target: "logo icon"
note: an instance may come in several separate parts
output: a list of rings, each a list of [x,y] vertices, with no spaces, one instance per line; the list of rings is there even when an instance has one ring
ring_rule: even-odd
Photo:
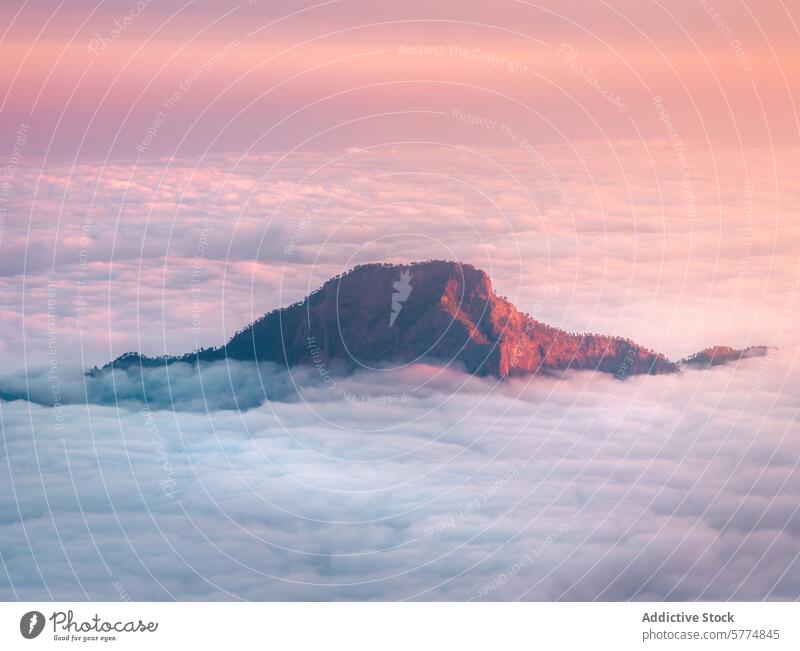
[[[42,631],[44,629],[45,621],[44,615],[38,611],[31,611],[24,614],[20,621],[20,631],[23,637],[27,639],[32,639],[37,637]]]
[[[390,320],[390,326],[391,328],[399,315],[403,307],[405,302],[409,297],[412,291],[412,287],[410,281],[412,276],[408,270],[401,272],[399,280],[393,283],[394,291],[392,295],[392,300]]]

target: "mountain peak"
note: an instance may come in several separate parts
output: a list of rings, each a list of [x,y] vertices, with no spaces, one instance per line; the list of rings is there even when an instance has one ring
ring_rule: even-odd
[[[270,312],[237,334],[224,346],[178,357],[150,358],[128,353],[108,365],[115,368],[186,361],[190,362],[228,359],[273,362],[286,366],[307,365],[352,368],[394,368],[422,361],[458,365],[471,373],[502,378],[571,369],[584,369],[610,373],[621,379],[630,375],[674,373],[682,366],[627,339],[602,335],[567,333],[519,312],[512,303],[494,293],[489,275],[469,263],[440,260],[397,265],[382,263],[363,264],[332,278],[298,304]],[[719,347],[719,359],[725,361],[747,355],[759,354],[756,348],[739,351]],[[683,361],[683,365],[699,363],[706,351]]]
[[[765,346],[752,346],[742,349],[737,349],[727,346],[712,346],[701,351],[683,360],[682,363],[687,366],[704,367],[708,367],[715,366],[752,357],[758,357],[767,355],[769,351],[769,347]]]

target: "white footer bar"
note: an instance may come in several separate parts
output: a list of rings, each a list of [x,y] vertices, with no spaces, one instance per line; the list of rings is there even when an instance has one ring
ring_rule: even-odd
[[[231,651],[250,649],[336,649],[380,651],[431,649],[460,651],[510,649],[670,649],[800,649],[800,605],[792,603],[704,603],[700,604],[602,603],[154,603],[116,602],[112,603],[0,603],[0,649],[85,649],[89,648],[130,649],[202,649],[219,648]]]

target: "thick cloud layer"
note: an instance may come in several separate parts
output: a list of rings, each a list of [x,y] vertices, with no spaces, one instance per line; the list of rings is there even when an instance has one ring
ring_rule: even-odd
[[[562,599],[797,598],[798,504],[796,397],[797,294],[800,289],[797,224],[783,217],[796,206],[797,168],[782,151],[748,151],[746,158],[692,148],[691,195],[687,194],[671,143],[592,143],[522,150],[398,144],[321,156],[315,153],[18,168],[0,236],[0,424],[3,439],[0,492],[0,598],[168,599]],[[678,359],[710,344],[780,346],[782,355],[674,377],[614,379],[586,374],[499,383],[418,365],[398,373],[360,373],[326,384],[315,368],[286,371],[221,364],[196,372],[188,367],[87,380],[82,371],[131,350],[174,354],[221,343],[261,313],[297,300],[335,274],[366,261],[405,262],[432,258],[464,259],[489,271],[496,290],[539,318],[565,329],[623,335]]]
[[[4,50],[0,179],[0,598],[181,599],[567,599],[798,598],[797,349],[800,344],[800,168],[797,157],[797,57],[797,22],[783,0],[714,9],[711,2],[636,3],[536,2],[316,2],[300,8],[285,0],[237,4],[161,0],[131,14],[131,0],[107,0],[88,11],[78,2],[3,4]],[[324,377],[318,370],[220,364],[85,376],[84,371],[129,351],[174,355],[221,343],[263,313],[301,299],[329,278],[363,262],[405,263],[430,259],[460,260],[487,270],[497,292],[537,318],[565,330],[624,336],[675,360],[715,344],[773,346],[783,352],[728,368],[622,381],[590,374],[495,382],[429,366]]]
[[[231,360],[224,362],[197,365],[183,362],[149,368],[136,365],[126,369],[117,369],[94,373],[84,373],[82,369],[75,367],[60,369],[58,374],[52,374],[49,368],[36,368],[0,378],[0,398],[10,401],[23,400],[57,408],[66,404],[88,404],[111,405],[136,409],[143,407],[189,411],[211,411],[229,409],[247,410],[259,405],[266,400],[288,400],[297,399],[295,390],[288,380],[286,370],[270,363],[259,365]],[[318,374],[299,369],[297,374],[319,385],[322,381]]]
[[[133,349],[152,355],[188,352],[195,346],[217,345],[262,313],[300,299],[331,277],[365,261],[405,262],[435,258],[464,260],[488,271],[498,292],[509,297],[521,309],[564,329],[627,336],[675,359],[716,343],[741,346],[778,343],[775,324],[786,320],[782,333],[798,332],[797,312],[784,312],[800,286],[800,235],[797,222],[787,217],[797,208],[798,171],[791,150],[693,150],[689,195],[671,144],[654,141],[547,145],[528,152],[517,148],[475,149],[450,144],[400,144],[321,155],[315,152],[140,161],[132,163],[20,166],[0,235],[0,365],[14,369],[48,364],[52,357],[89,367]]]
[[[1,402],[3,453],[0,522],[0,598],[117,599],[122,591],[133,599],[791,599],[800,598],[800,482],[796,387],[800,378],[795,349],[680,376],[636,377],[622,382],[590,373],[498,383],[421,365],[390,373],[358,373],[328,386],[312,379],[313,368],[284,378],[286,386],[298,381],[291,398],[247,410],[173,411],[150,405],[46,407],[22,401]]]

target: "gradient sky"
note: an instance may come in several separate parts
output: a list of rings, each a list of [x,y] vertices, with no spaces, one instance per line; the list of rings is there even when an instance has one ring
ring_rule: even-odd
[[[11,0],[0,7],[0,397],[4,463],[0,468],[0,599],[118,599],[121,589],[133,599],[517,599],[790,599],[798,596],[800,466],[797,435],[800,327],[800,168],[797,163],[800,11],[788,0],[466,2],[457,0],[277,2]],[[773,346],[769,356],[711,369],[621,381],[587,372],[495,382],[419,364],[392,375],[362,372],[338,380],[354,401],[331,392],[314,367],[265,372],[273,400],[265,401],[254,369],[220,363],[202,372],[172,367],[169,391],[159,370],[145,379],[161,389],[144,410],[131,398],[142,382],[117,374],[86,397],[83,370],[131,350],[172,354],[221,343],[254,318],[302,298],[329,278],[365,261],[406,262],[434,258],[459,259],[487,270],[496,291],[536,317],[566,330],[621,335],[678,359],[714,344]],[[231,410],[227,391],[234,384],[248,396],[247,410]],[[51,398],[39,404],[15,399],[34,394]]]
[[[795,17],[783,2],[625,2],[385,3],[334,1],[315,3],[120,2],[3,4],[1,134],[6,185],[0,197],[0,283],[3,287],[1,360],[14,369],[46,358],[47,323],[55,324],[62,351],[81,351],[82,362],[95,364],[132,348],[153,352],[183,352],[187,327],[200,320],[194,343],[213,346],[259,314],[300,298],[327,278],[365,260],[462,259],[489,270],[497,289],[526,310],[567,329],[625,335],[677,357],[709,344],[767,344],[795,333],[800,258],[797,93],[798,35]],[[202,301],[191,280],[194,267],[202,269]],[[540,299],[551,284],[559,286],[558,300]]]
[[[169,112],[146,154],[183,155],[208,151],[281,150],[301,145],[317,149],[368,144],[393,139],[430,139],[473,144],[508,145],[498,134],[454,123],[447,115],[455,108],[508,124],[536,143],[581,139],[663,139],[665,131],[651,100],[659,95],[682,138],[703,149],[725,143],[767,146],[797,144],[798,28],[790,3],[689,0],[673,2],[587,1],[473,3],[433,0],[393,3],[355,2],[243,2],[238,5],[196,1],[143,2],[141,12],[133,0],[85,2],[2,3],[2,121],[0,143],[9,146],[20,123],[30,123],[28,156],[132,158],[165,102],[199,69],[206,68]],[[630,111],[619,111],[577,72],[578,66],[623,101]],[[518,64],[509,69],[480,56],[506,58]],[[569,63],[564,44],[578,53]],[[408,47],[440,48],[416,53]]]

